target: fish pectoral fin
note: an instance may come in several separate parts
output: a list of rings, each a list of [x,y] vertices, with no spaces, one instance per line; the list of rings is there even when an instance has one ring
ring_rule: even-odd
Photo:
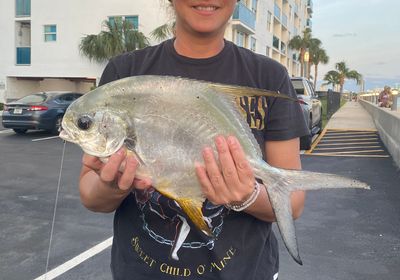
[[[253,88],[240,86],[233,86],[222,84],[212,84],[209,86],[218,92],[236,97],[249,96],[249,97],[260,96],[275,97],[289,99],[293,101],[298,102],[298,100],[287,95],[274,91],[270,91],[262,89]]]
[[[188,216],[190,220],[194,223],[195,226],[208,236],[213,236],[213,235],[210,229],[206,223],[203,217],[202,208],[202,202],[199,201],[197,202],[192,199],[186,198],[180,198],[182,199],[177,199],[176,201],[183,210]]]

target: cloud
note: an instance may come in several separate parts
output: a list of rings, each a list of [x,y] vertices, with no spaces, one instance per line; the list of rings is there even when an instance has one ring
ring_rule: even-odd
[[[375,62],[376,65],[386,65],[387,63],[388,62],[378,61],[380,62]]]
[[[355,33],[337,33],[332,35],[334,36],[332,37],[341,37],[339,38],[346,37],[355,37],[358,35]]]

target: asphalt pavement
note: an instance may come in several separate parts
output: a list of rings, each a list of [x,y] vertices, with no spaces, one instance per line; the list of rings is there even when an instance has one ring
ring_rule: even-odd
[[[338,174],[361,180],[371,185],[371,190],[329,190],[308,192],[305,210],[301,218],[296,221],[297,235],[300,252],[304,265],[299,267],[288,254],[282,243],[280,247],[280,272],[279,279],[369,280],[376,279],[398,279],[400,271],[400,172],[390,157],[372,158],[367,157],[315,156],[311,153],[302,155],[303,169]],[[13,280],[35,279],[44,274],[45,270],[62,156],[63,142],[57,138],[50,138],[42,132],[29,132],[25,135],[15,135],[12,131],[0,129],[0,279]],[[106,246],[96,254],[92,253],[93,247],[112,237],[112,214],[96,214],[85,209],[80,203],[77,185],[77,179],[79,175],[81,152],[79,148],[67,143],[60,183],[60,187],[49,261],[49,271],[56,269],[60,275],[55,279],[88,279],[105,280],[111,279],[109,268],[110,248]],[[330,129],[374,131],[373,122],[357,102],[349,102],[332,117],[327,126]],[[77,266],[68,266],[73,258]],[[86,258],[80,257],[84,251]]]

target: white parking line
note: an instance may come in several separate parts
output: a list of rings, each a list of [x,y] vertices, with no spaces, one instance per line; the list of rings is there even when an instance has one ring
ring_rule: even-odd
[[[12,132],[14,131],[11,129],[4,129],[6,130],[1,130],[0,133],[1,134],[5,133],[3,134],[7,133]]]
[[[91,248],[70,260],[48,272],[34,279],[35,280],[50,280],[55,278],[61,275],[90,258],[101,252],[111,246],[113,237],[110,237],[110,238]]]
[[[48,137],[42,138],[32,139],[32,142],[43,141],[44,140],[48,140],[52,139],[59,138],[59,136],[51,136],[53,137]]]

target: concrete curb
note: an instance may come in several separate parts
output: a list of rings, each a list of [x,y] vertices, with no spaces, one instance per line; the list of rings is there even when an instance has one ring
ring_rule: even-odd
[[[360,103],[371,116],[379,132],[379,134],[386,147],[393,158],[398,167],[400,167],[400,146],[399,142],[400,136],[400,114],[397,114],[379,107],[375,104],[362,100],[360,100]]]

